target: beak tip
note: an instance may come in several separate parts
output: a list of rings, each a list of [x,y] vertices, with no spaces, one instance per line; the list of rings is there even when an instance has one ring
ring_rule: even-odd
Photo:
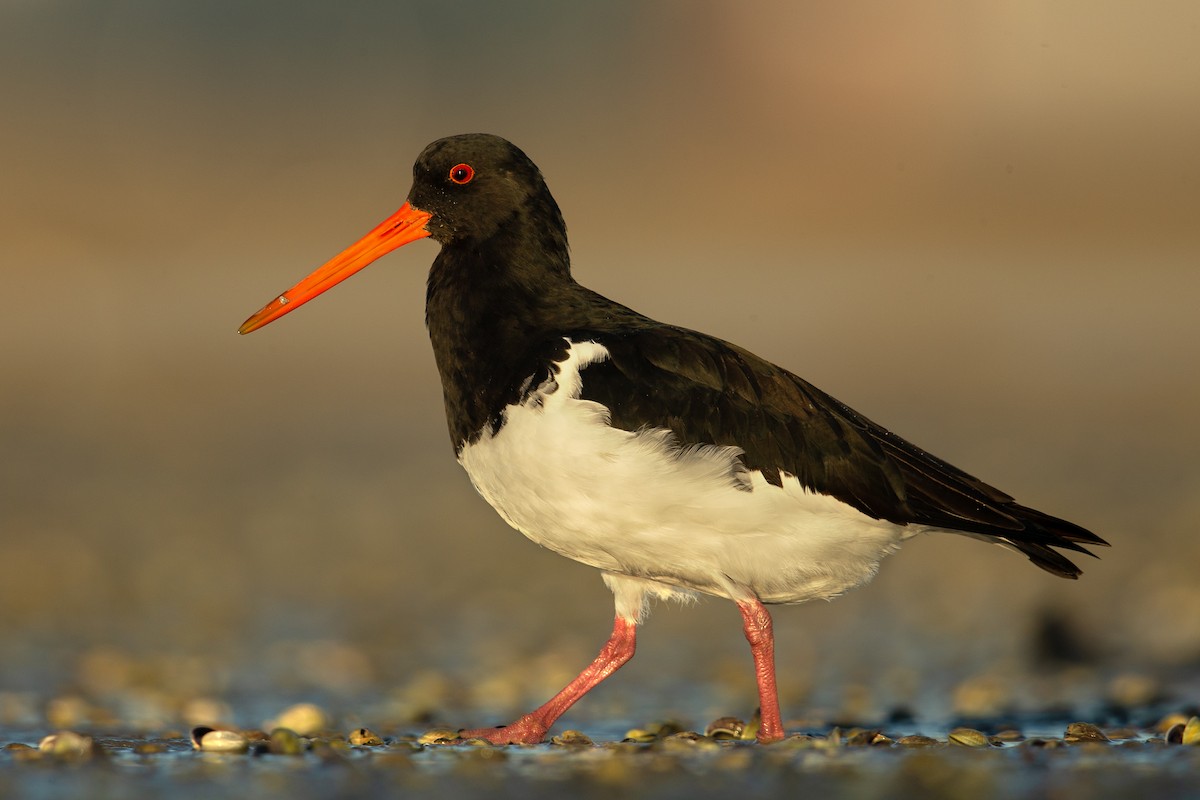
[[[398,211],[340,254],[287,291],[277,297],[245,321],[238,329],[239,334],[244,335],[253,332],[305,303],[363,268],[385,254],[405,244],[431,235],[424,226],[432,216],[428,213],[417,209],[405,202]]]

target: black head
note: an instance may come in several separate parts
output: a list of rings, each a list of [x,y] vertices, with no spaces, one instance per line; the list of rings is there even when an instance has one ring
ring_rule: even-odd
[[[242,333],[253,331],[290,312],[399,246],[430,236],[444,246],[434,266],[455,263],[469,272],[482,264],[493,276],[515,276],[531,284],[551,278],[570,280],[565,222],[536,165],[518,148],[502,138],[485,134],[466,134],[441,139],[427,146],[414,164],[414,181],[406,204],[355,243],[253,315],[238,330]]]
[[[558,229],[566,233],[562,216],[537,166],[517,147],[503,138],[488,134],[465,134],[440,139],[427,146],[413,165],[414,182],[407,199],[411,206],[433,215],[425,227],[433,238],[444,245],[468,241],[488,241],[504,230],[519,231],[531,223],[538,228]]]

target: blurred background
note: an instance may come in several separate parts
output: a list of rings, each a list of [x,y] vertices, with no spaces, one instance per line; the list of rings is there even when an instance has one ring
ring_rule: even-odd
[[[512,139],[540,165],[568,220],[578,280],[646,314],[724,337],[789,368],[893,430],[1035,506],[1093,529],[1113,543],[1076,583],[1055,579],[1014,554],[958,537],[918,538],[885,563],[875,583],[840,600],[775,613],[786,713],[874,714],[904,705],[926,714],[1076,701],[1074,686],[1136,704],[1200,673],[1200,369],[1200,149],[1200,7],[1191,2],[650,3],[122,2],[6,2],[0,12],[0,271],[0,716],[31,717],[45,698],[73,692],[93,703],[129,688],[224,699],[235,716],[262,695],[320,696],[369,718],[387,697],[397,715],[479,724],[542,700],[592,657],[609,630],[612,600],[595,572],[530,545],[479,500],[454,460],[423,320],[423,281],[436,244],[410,245],[289,318],[245,339],[234,332],[244,318],[391,213],[405,199],[413,159],[431,139],[485,130]],[[614,714],[750,713],[754,703],[752,669],[733,605],[709,600],[691,608],[659,608],[642,631],[640,656],[570,717],[577,723]]]

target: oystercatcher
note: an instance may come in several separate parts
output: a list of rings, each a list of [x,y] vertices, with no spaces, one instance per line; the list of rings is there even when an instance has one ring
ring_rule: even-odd
[[[413,188],[400,209],[356,243],[247,320],[238,332],[248,333],[291,311],[398,246],[429,236],[442,245],[427,278],[426,321],[442,382],[451,441],[474,486],[508,523],[536,543],[598,569],[616,598],[613,633],[594,661],[549,702],[507,726],[461,731],[497,744],[539,742],[563,711],[634,656],[636,629],[651,598],[681,598],[699,593],[728,598],[739,607],[755,665],[761,712],[758,740],[769,743],[784,736],[777,695],[771,618],[766,606],[833,597],[870,580],[882,558],[917,533],[959,533],[1014,549],[1051,574],[1074,579],[1081,571],[1054,548],[1093,555],[1082,546],[1107,544],[1088,530],[1015,502],[1013,498],[893,434],[790,372],[717,338],[650,319],[579,285],[571,276],[565,222],[538,168],[520,149],[497,135],[470,134],[444,138],[427,146],[415,162]]]

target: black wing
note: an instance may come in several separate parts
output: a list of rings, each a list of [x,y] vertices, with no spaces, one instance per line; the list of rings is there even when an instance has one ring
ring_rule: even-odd
[[[781,471],[795,476],[805,488],[836,497],[871,517],[901,524],[926,525],[973,534],[1008,544],[1026,554],[1035,565],[1062,577],[1078,577],[1080,568],[1051,547],[1091,554],[1078,543],[1105,545],[1104,540],[1079,526],[1016,503],[1013,498],[888,431],[802,379],[738,347],[700,333],[661,324],[618,331],[576,332],[571,339],[594,338],[609,349],[610,360],[589,366],[583,376],[583,396],[610,408],[613,426],[629,430],[651,427],[671,429],[682,445],[700,443],[739,446],[746,465],[778,485]]]

